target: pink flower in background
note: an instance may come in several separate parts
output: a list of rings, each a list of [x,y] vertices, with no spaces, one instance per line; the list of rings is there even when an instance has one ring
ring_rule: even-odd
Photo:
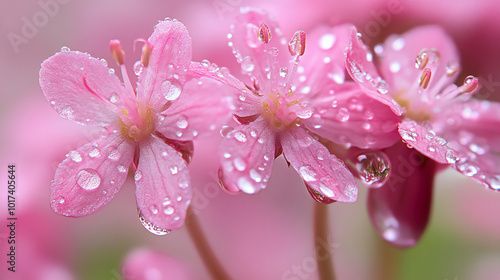
[[[240,90],[234,114],[240,125],[226,135],[220,149],[221,168],[219,174],[220,180],[225,189],[231,192],[255,193],[265,188],[270,177],[274,158],[283,153],[286,159],[302,177],[313,197],[324,202],[340,201],[353,203],[357,196],[357,185],[352,175],[341,161],[329,153],[328,149],[319,142],[315,134],[335,142],[350,146],[382,148],[392,145],[398,138],[396,129],[399,118],[376,100],[364,98],[359,86],[351,82],[345,82],[344,52],[352,26],[346,25],[331,28],[323,26],[312,31],[308,36],[306,49],[306,35],[304,31],[296,31],[289,43],[283,36],[274,20],[259,10],[243,7],[228,36],[229,42],[244,74],[248,74],[250,81],[247,85],[239,84],[229,79],[231,84]]]
[[[65,216],[85,216],[97,210],[110,201],[125,182],[130,164],[134,163],[137,205],[141,221],[148,230],[156,234],[166,234],[169,230],[181,227],[192,195],[188,170],[186,166],[192,153],[192,139],[209,130],[209,124],[214,127],[227,119],[225,91],[217,82],[206,78],[190,79],[188,69],[191,62],[191,40],[185,26],[175,20],[167,20],[159,23],[151,37],[144,44],[142,58],[134,67],[134,71],[139,75],[137,92],[133,89],[124,64],[124,54],[118,41],[111,41],[110,46],[113,54],[121,68],[123,83],[114,75],[114,70],[107,67],[105,61],[94,58],[86,54],[65,49],[45,61],[40,72],[40,84],[47,99],[62,117],[84,125],[99,126],[106,128],[106,135],[69,153],[66,159],[58,166],[52,186],[51,204],[54,211]],[[205,115],[206,110],[210,111],[209,116]]]
[[[378,73],[374,63],[373,54],[364,46],[356,32],[351,33],[352,41],[346,53],[347,70],[355,81],[359,83],[367,95],[388,105],[397,114],[403,117],[398,127],[402,140],[422,154],[440,164],[448,164],[463,174],[479,181],[489,188],[500,189],[500,174],[498,168],[500,161],[498,156],[500,135],[496,129],[500,123],[499,103],[470,99],[478,88],[478,79],[469,75],[460,87],[453,84],[460,70],[459,57],[455,46],[452,41],[442,29],[436,26],[423,26],[412,30],[400,36],[394,35],[388,38],[385,43],[375,47],[382,77]],[[369,191],[369,207],[372,221],[380,234],[395,245],[403,247],[412,246],[416,244],[427,224],[428,219],[414,214],[416,207],[420,208],[421,213],[429,213],[432,191],[423,191],[423,181],[416,178],[433,177],[438,165],[425,164],[427,157],[411,165],[405,176],[390,178],[391,187]],[[411,203],[419,189],[428,195],[417,199],[422,203]],[[387,153],[397,155],[392,149],[401,150],[397,147],[388,149]],[[395,169],[401,166],[392,162]],[[433,184],[431,180],[424,184]],[[401,157],[395,161],[402,162]]]

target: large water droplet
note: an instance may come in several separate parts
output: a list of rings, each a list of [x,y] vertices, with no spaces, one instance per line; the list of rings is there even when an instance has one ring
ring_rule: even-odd
[[[143,69],[143,65],[141,61],[136,61],[133,68],[134,68],[134,73],[138,76],[142,73]]]
[[[330,204],[336,201],[325,196],[314,189],[313,189],[306,184],[306,187],[310,195],[318,202],[326,204]]]
[[[145,218],[140,211],[138,213],[141,224],[150,232],[156,235],[158,235],[160,236],[168,234],[170,231],[171,230],[164,229],[157,226],[152,223]]]
[[[183,129],[187,128],[189,123],[188,122],[187,117],[186,117],[183,115],[179,115],[179,117],[176,123],[177,127]]]
[[[170,169],[171,174],[174,175],[178,173],[178,167],[176,166],[171,166]]]
[[[64,46],[61,48],[61,52],[69,52],[70,50],[70,48],[66,46]]]
[[[170,101],[177,99],[180,95],[182,91],[180,84],[177,83],[179,82],[171,82],[167,80],[168,81],[164,81],[161,86],[161,91],[163,92],[165,99],[169,100]]]
[[[495,190],[500,190],[500,175],[494,175],[490,176],[487,176],[486,180],[485,178],[485,183],[487,187],[492,189]]]
[[[123,173],[126,172],[127,172],[127,168],[126,167],[122,165],[118,165],[117,168],[118,171]]]
[[[119,159],[120,157],[120,153],[117,149],[113,149],[109,152],[108,159],[115,161]]]
[[[344,122],[348,121],[350,117],[350,116],[349,112],[347,108],[340,108],[338,112],[337,113],[336,117],[339,121]]]
[[[233,160],[233,163],[237,170],[242,171],[244,171],[246,168],[246,163],[242,158],[238,157]]]
[[[166,207],[168,208],[164,209],[164,213],[167,215],[171,215],[174,213],[175,209],[172,207]]]
[[[76,178],[77,184],[81,187],[86,190],[91,190],[95,189],[99,187],[101,183],[101,178],[95,169],[84,169],[82,170],[81,170],[77,173]]]
[[[238,188],[245,193],[250,194],[252,194],[256,192],[256,191],[251,182],[245,177],[240,177],[237,182]]]
[[[377,188],[382,186],[386,181],[389,176],[390,172],[390,161],[386,154],[382,152],[370,152],[358,155],[356,158],[355,166],[358,172],[358,175],[361,180],[373,188]]]
[[[253,71],[255,69],[255,65],[251,57],[248,56],[244,58],[243,59],[241,63],[241,67],[244,73],[247,73]]]
[[[469,176],[473,176],[477,174],[479,170],[477,169],[479,168],[470,164],[466,161],[461,162],[457,163],[457,167],[460,172],[465,175],[471,177]]]
[[[227,136],[230,132],[234,130],[234,128],[229,126],[226,126],[226,125],[221,128],[220,133],[222,137],[227,137]]]
[[[312,167],[308,165],[305,165],[299,168],[299,172],[302,178],[307,182],[311,182],[316,181],[316,174],[312,168]]]

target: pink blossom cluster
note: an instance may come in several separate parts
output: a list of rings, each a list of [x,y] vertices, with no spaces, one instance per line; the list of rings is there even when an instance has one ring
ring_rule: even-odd
[[[254,194],[266,188],[272,173],[274,159],[281,155],[300,176],[312,197],[320,203],[355,202],[358,194],[358,180],[369,187],[368,206],[373,226],[385,240],[398,247],[410,247],[418,242],[429,220],[434,175],[448,166],[494,190],[500,190],[500,134],[497,129],[500,119],[499,103],[473,98],[480,86],[476,77],[468,75],[462,83],[454,84],[460,72],[459,54],[450,37],[438,26],[417,27],[401,35],[392,35],[371,50],[363,43],[362,36],[352,24],[333,26],[321,25],[307,32],[301,30],[286,38],[275,20],[263,11],[252,8],[241,8],[230,27],[228,43],[242,70],[242,75],[232,76],[227,69],[206,61],[192,62],[192,41],[185,26],[176,20],[160,21],[149,39],[134,42],[142,45],[142,56],[132,67],[139,80],[134,88],[127,73],[126,58],[119,41],[110,41],[110,49],[123,77],[121,81],[107,62],[67,48],[44,61],[40,73],[40,85],[47,100],[62,117],[83,125],[102,127],[101,137],[70,152],[57,169],[51,188],[51,207],[58,214],[75,217],[86,216],[106,205],[118,192],[131,172],[135,181],[137,208],[141,223],[151,232],[161,235],[183,226],[192,195],[188,165],[193,154],[193,141],[205,135],[220,132],[223,138],[218,151],[219,183],[226,192]]]

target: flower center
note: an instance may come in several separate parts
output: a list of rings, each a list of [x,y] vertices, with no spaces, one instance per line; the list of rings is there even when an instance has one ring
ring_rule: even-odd
[[[301,122],[301,119],[308,118],[312,115],[312,110],[307,103],[297,100],[291,100],[293,95],[292,91],[289,91],[286,95],[282,95],[278,92],[269,95],[262,104],[262,115],[268,122],[270,126],[278,131],[286,129]]]
[[[134,120],[131,118],[126,110],[122,111],[123,115],[119,118],[119,126],[121,134],[127,139],[131,141],[139,141],[150,135],[154,132],[156,117],[154,110],[150,108],[144,107],[144,110],[139,110],[139,120]]]

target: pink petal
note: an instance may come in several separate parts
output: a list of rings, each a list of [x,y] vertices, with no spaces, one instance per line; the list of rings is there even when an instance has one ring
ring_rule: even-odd
[[[117,109],[113,104],[116,98],[124,94],[124,89],[119,80],[115,75],[109,73],[109,68],[99,60],[85,53],[75,52],[59,52],[43,62],[40,72],[40,85],[46,98],[52,106],[62,117],[76,122],[82,124],[106,126],[117,123],[119,117],[112,111]]]
[[[230,110],[232,101],[232,94],[234,90],[229,87],[208,78],[193,79],[186,83],[182,94],[167,110],[162,113],[157,122],[156,129],[167,138],[184,141],[192,140],[199,135],[220,130],[221,126],[228,122],[232,115]]]
[[[441,77],[446,76],[446,68],[449,63],[459,64],[459,57],[458,52],[452,40],[441,27],[437,26],[429,25],[412,29],[402,35],[392,35],[383,43],[383,52],[381,56],[381,60],[380,69],[387,82],[392,86],[394,92],[399,92],[407,89],[421,77],[418,76],[421,71],[415,67],[416,58],[423,49],[435,49],[439,52],[440,58],[439,67],[431,72],[433,77],[428,87],[431,88],[436,84]],[[453,77],[447,84],[452,83],[456,76],[456,73]]]
[[[415,246],[425,230],[429,220],[432,196],[433,182],[437,168],[437,164],[433,161],[423,156],[415,150],[407,148],[403,143],[399,143],[383,151],[390,157],[392,170],[391,174],[385,185],[379,188],[370,188],[368,194],[368,209],[371,221],[378,234],[393,246],[404,248]]]
[[[184,224],[187,208],[192,197],[192,192],[190,186],[190,179],[185,160],[182,158],[182,154],[155,136],[151,136],[148,140],[140,143],[140,154],[139,163],[135,175],[137,205],[141,216],[141,220],[147,229],[156,234],[165,234],[168,230],[180,228]]]
[[[209,77],[226,85],[234,89],[234,109],[236,114],[242,117],[251,116],[259,113],[261,109],[262,97],[255,94],[243,83],[228,73],[224,73],[220,68],[214,68],[208,63],[204,63],[192,62],[190,66],[189,74],[194,77]]]
[[[134,147],[120,135],[114,134],[110,135],[87,144],[69,153],[67,158],[58,166],[52,183],[51,200],[52,209],[56,212],[63,215],[76,217],[89,215],[109,202],[119,190],[125,181],[134,152]]]
[[[241,12],[231,26],[229,41],[233,48],[233,52],[244,73],[256,78],[264,92],[271,92],[271,81],[277,81],[279,77],[279,69],[277,69],[277,64],[284,64],[281,66],[288,66],[288,61],[291,57],[287,49],[288,40],[282,39],[282,33],[275,20],[266,13],[259,9],[245,7],[240,10]],[[259,40],[258,33],[262,23],[266,25],[271,33],[271,38],[268,43],[264,43]],[[271,74],[268,79],[268,72]]]
[[[300,60],[300,67],[304,70],[295,75],[293,85],[297,88],[296,92],[308,91],[312,94],[317,93],[327,85],[333,82],[340,84],[344,83],[345,75],[345,60],[344,56],[345,50],[349,43],[351,31],[354,27],[349,24],[345,24],[336,27],[322,26],[316,28],[306,34],[306,49],[304,54]],[[309,87],[306,89],[303,87]]]
[[[347,145],[351,145],[362,148],[382,148],[390,146],[400,139],[397,129],[400,117],[395,115],[387,106],[371,98],[367,98],[356,83],[349,82],[341,85],[332,84],[328,87],[321,90],[310,102],[316,113],[311,118],[303,120],[304,125],[312,132],[333,142]]]
[[[192,50],[191,39],[185,26],[181,23],[174,20],[166,20],[159,23],[155,26],[155,30],[147,42],[152,45],[152,50],[148,67],[144,67],[143,71],[139,78],[139,85],[137,89],[137,97],[140,102],[143,102],[151,108],[157,110],[163,106],[167,101],[175,100],[179,95],[186,79],[186,73],[190,65],[192,54]]]
[[[399,104],[393,99],[389,93],[389,85],[380,77],[372,60],[373,59],[373,55],[358,37],[356,30],[352,30],[351,35],[351,43],[346,50],[346,67],[348,72],[353,79],[360,84],[364,92],[369,96],[387,105],[398,115],[402,115],[403,110]]]
[[[399,132],[403,140],[421,153],[434,160],[439,163],[448,164],[454,164],[458,159],[458,153],[450,147],[446,140],[436,134],[432,129],[427,127],[412,120],[404,119],[399,125]]]
[[[220,148],[219,156],[221,163],[223,182],[226,189],[233,190],[238,189],[246,193],[255,193],[265,188],[271,174],[273,164],[275,155],[275,134],[268,126],[267,122],[260,117],[247,125],[240,125],[230,133],[226,137],[222,142]]]
[[[122,274],[125,280],[139,280],[162,279],[172,279],[181,280],[196,279],[192,274],[190,269],[182,262],[168,255],[147,249],[136,249],[127,255],[123,263]]]
[[[334,200],[344,202],[354,202],[357,198],[357,184],[352,175],[346,167],[343,162],[330,153],[326,147],[316,140],[304,129],[299,127],[295,127],[286,132],[281,135],[281,143],[284,155],[287,160],[299,174],[308,186],[323,195]]]
[[[439,134],[448,140],[448,145],[458,152],[460,159],[453,167],[463,174],[483,183],[487,187],[500,191],[500,172],[498,167],[500,166],[500,133],[498,129],[500,126],[500,103],[487,101],[471,100],[468,102],[456,104],[450,107],[444,112],[435,116],[433,124]]]

